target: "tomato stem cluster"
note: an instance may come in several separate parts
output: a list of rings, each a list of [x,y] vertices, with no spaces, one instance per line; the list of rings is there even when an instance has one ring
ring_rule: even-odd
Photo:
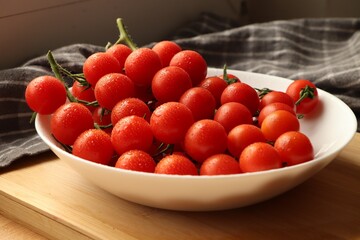
[[[308,98],[313,99],[315,95],[315,89],[307,85],[302,89],[301,89],[300,93],[300,97],[295,103],[295,105],[299,105],[304,99]]]
[[[96,101],[90,102],[78,99],[74,97],[63,78],[62,73],[76,81],[80,82],[83,85],[91,87],[83,76],[83,74],[73,74],[67,70],[57,63],[51,51],[48,51],[47,56],[48,61],[53,72],[56,78],[58,78],[64,85],[66,90],[67,96],[71,103],[72,102],[76,102],[81,103],[87,106],[99,106],[98,102]]]
[[[238,78],[234,77],[231,77],[227,72],[227,65],[225,64],[223,68],[223,80],[226,81],[227,84],[229,85],[238,81]]]
[[[255,88],[256,91],[258,91],[258,95],[260,99],[270,92],[274,91],[268,88],[264,88],[258,89],[260,88]]]
[[[118,44],[123,43],[130,47],[131,50],[135,50],[138,48],[134,41],[132,39],[126,28],[126,27],[123,23],[123,22],[122,18],[118,18],[116,21],[119,32],[119,39],[113,44],[110,43],[110,42],[106,45],[105,49],[107,49],[114,45]]]

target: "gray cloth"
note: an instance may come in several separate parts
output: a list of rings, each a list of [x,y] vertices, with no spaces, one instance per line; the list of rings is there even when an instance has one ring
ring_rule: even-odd
[[[204,14],[196,21],[192,22],[175,32],[169,39],[173,39],[184,49],[192,49],[202,53],[209,66],[222,68],[226,62],[229,68],[273,75],[294,79],[305,78],[314,82],[318,87],[335,95],[349,105],[356,115],[359,123],[360,108],[360,19],[347,18],[337,19],[301,19],[254,24],[243,26],[233,20],[209,14]],[[27,83],[36,76],[47,74],[52,74],[45,55],[32,60],[17,68],[0,71],[0,167],[6,166],[18,159],[27,155],[36,155],[49,149],[38,137],[34,129],[34,125],[29,123],[31,112],[24,99],[24,93]],[[55,59],[64,67],[72,72],[77,73],[82,71],[82,64],[89,55],[98,51],[103,51],[104,47],[87,44],[74,44],[53,51]]]

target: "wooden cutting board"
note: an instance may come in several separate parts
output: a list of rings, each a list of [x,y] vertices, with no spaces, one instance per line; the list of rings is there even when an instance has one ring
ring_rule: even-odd
[[[84,179],[66,164],[50,152],[39,156],[22,159],[8,168],[0,169],[0,213],[8,218],[21,223],[32,230],[50,239],[107,239],[248,239],[360,239],[360,134],[356,134],[355,138],[351,142],[332,163],[312,178],[296,188],[282,195],[268,201],[248,207],[233,210],[210,212],[183,212],[163,210],[147,207],[128,202],[112,195],[100,189]]]

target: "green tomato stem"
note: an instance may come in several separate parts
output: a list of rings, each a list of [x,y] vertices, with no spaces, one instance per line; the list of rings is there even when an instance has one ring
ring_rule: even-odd
[[[301,89],[300,93],[300,97],[295,103],[295,105],[299,105],[305,98],[308,98],[313,99],[315,95],[315,89],[307,85],[305,87]]]
[[[77,99],[73,96],[66,83],[62,77],[62,76],[58,67],[58,65],[56,61],[51,52],[52,51],[48,51],[47,56],[48,61],[55,76],[57,78],[62,82],[65,87],[68,99],[72,102],[78,102]]]
[[[228,85],[229,85],[238,81],[237,80],[236,78],[230,78],[227,72],[227,65],[225,64],[223,68],[223,79],[225,80]]]
[[[132,39],[127,30],[123,22],[122,18],[118,18],[116,21],[119,32],[119,38],[113,45],[120,44],[121,43],[125,44],[126,45],[132,50],[134,51],[135,50],[138,48],[137,46]],[[108,43],[105,48],[106,49],[110,48],[112,45],[112,44],[110,43]]]

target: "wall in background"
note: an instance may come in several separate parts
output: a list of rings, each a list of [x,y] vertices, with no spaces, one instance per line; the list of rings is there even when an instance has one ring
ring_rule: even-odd
[[[140,45],[164,39],[177,28],[197,18],[201,12],[206,11],[241,19],[245,22],[261,22],[279,19],[310,17],[360,17],[360,0],[354,0],[225,0],[130,0],[40,0],[0,0],[0,69],[15,67],[34,57],[44,54],[48,51],[71,43],[90,43],[104,46],[109,41],[116,41],[118,34],[115,19],[122,16],[136,42]]]
[[[332,17],[360,17],[360,0],[264,0],[241,0],[247,2],[248,22],[263,22],[278,19],[307,18]]]
[[[73,43],[90,43],[104,46],[109,41],[115,41],[118,37],[118,31],[116,25],[116,18],[122,17],[128,27],[133,38],[140,45],[166,38],[175,29],[197,18],[201,12],[206,11],[235,17],[239,15],[239,0],[229,0],[225,1],[219,0],[165,0],[108,0],[104,1],[100,0],[22,0],[0,0],[0,69],[8,68],[17,66],[29,59],[44,54],[49,50]]]

